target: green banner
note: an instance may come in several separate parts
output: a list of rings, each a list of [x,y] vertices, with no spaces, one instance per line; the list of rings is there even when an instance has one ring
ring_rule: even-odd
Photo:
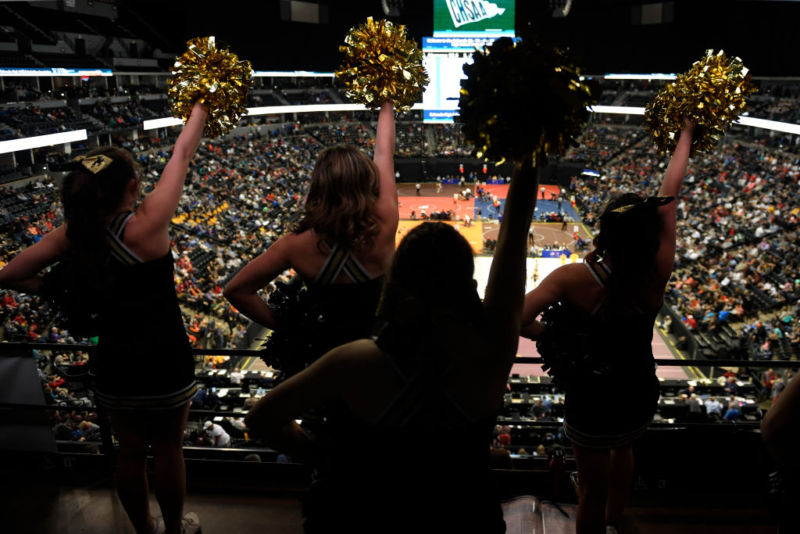
[[[434,36],[443,33],[451,34],[456,33],[495,32],[510,35],[514,35],[515,23],[515,0],[434,0]]]

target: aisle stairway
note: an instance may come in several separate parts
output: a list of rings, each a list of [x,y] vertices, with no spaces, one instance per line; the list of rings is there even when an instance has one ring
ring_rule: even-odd
[[[503,504],[503,512],[506,525],[506,534],[573,534],[575,530],[575,519],[576,505],[572,504],[562,504],[543,501],[531,496],[521,496]]]

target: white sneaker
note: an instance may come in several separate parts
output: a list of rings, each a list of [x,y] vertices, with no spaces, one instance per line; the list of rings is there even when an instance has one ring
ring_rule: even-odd
[[[191,512],[185,514],[182,520],[182,534],[201,534],[201,527],[198,514]]]
[[[606,527],[606,534],[619,534],[617,529],[614,526],[608,525]]]
[[[166,530],[165,524],[162,517],[160,516],[154,519],[154,528],[151,534],[165,534]]]

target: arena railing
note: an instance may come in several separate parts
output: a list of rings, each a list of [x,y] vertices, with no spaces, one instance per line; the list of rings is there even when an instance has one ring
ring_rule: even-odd
[[[46,404],[35,357],[47,357],[51,363],[59,353],[82,351],[91,355],[97,347],[80,344],[9,342],[0,345],[0,449],[23,462],[35,458],[51,458],[45,464],[70,465],[68,477],[79,477],[89,472],[104,476],[112,471],[116,454],[111,426],[102,407],[92,403],[66,406]],[[764,488],[771,465],[761,441],[758,418],[734,422],[706,422],[678,419],[671,421],[653,421],[637,444],[637,484],[658,495],[664,485],[675,498],[696,489],[697,481],[692,473],[705,472],[719,496],[747,492],[760,499],[768,493]],[[309,481],[309,467],[302,462],[278,458],[279,452],[260,444],[240,440],[227,449],[192,445],[183,446],[188,467],[194,473],[193,480],[213,480],[212,485],[262,488],[265,483],[277,491],[302,491]],[[512,467],[502,463],[494,466],[494,475],[509,494],[528,494],[533,487],[546,492],[554,473],[553,455],[561,450],[570,470],[575,461],[558,420],[534,420],[524,406],[522,413],[507,412],[495,422],[511,427],[512,443],[504,452]],[[58,411],[65,416],[73,411],[82,414],[98,413],[100,439],[87,442],[57,439],[53,414]],[[658,359],[659,367],[709,364],[720,367],[783,368],[799,369],[800,362],[721,360],[710,362]],[[194,349],[199,368],[205,356],[230,356],[222,367],[229,369],[259,355],[261,351],[232,349]],[[202,434],[202,420],[244,416],[245,412],[191,409],[189,427]],[[20,429],[34,429],[40,441],[22,446],[11,444]],[[460,444],[447,442],[447,435],[437,436],[435,446],[443,454]],[[87,371],[81,376],[68,377],[92,390],[92,378]],[[521,379],[537,387],[548,388],[549,377]],[[517,357],[518,364],[542,364],[541,358]],[[545,455],[533,453],[540,443],[546,447]],[[519,386],[519,377],[509,379],[512,389]],[[542,398],[545,393],[532,393],[525,399]],[[522,408],[512,400],[510,405],[507,396],[505,407]],[[260,457],[257,466],[247,459],[256,455]],[[684,386],[672,384],[671,393]],[[662,384],[662,395],[670,393]]]
[[[101,411],[102,407],[91,405],[60,406],[46,404],[35,362],[35,355],[41,352],[64,353],[81,351],[87,353],[91,358],[96,349],[95,345],[49,343],[6,342],[0,344],[0,368],[5,367],[4,372],[0,373],[4,378],[5,385],[0,388],[0,409],[40,411],[55,410],[72,410]],[[656,364],[661,367],[678,366],[682,367],[699,366],[712,368],[793,369],[800,367],[800,362],[790,361],[714,360],[709,361],[670,359],[657,359]],[[196,359],[206,356],[226,356],[231,358],[220,367],[229,371],[240,366],[245,359],[260,356],[262,351],[235,349],[192,349]],[[22,380],[28,380],[31,389],[41,395],[41,404],[12,401],[15,385],[20,385]],[[220,415],[241,415],[240,412],[221,412],[214,410],[192,410],[193,415],[212,417]],[[73,376],[64,377],[77,383],[76,377],[89,382],[85,387],[87,391],[92,391],[93,386],[90,373],[87,366],[87,373],[79,377]],[[542,359],[534,357],[517,357],[516,364],[543,364]],[[25,367],[14,367],[6,363],[13,357],[34,363]],[[539,422],[542,427],[557,427],[561,423]],[[104,445],[111,443],[110,436],[104,436]],[[742,422],[741,425],[757,426],[757,423]],[[657,426],[670,426],[670,423],[652,423]],[[51,354],[50,364],[54,365]],[[200,362],[198,368],[205,367]],[[545,385],[550,380],[545,378]],[[34,390],[33,383],[38,388]],[[678,426],[685,426],[684,422]]]

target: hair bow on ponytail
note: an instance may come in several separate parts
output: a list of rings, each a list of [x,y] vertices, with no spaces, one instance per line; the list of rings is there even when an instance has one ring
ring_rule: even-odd
[[[114,160],[111,157],[101,154],[90,156],[79,156],[66,163],[51,163],[49,166],[50,171],[57,172],[69,172],[79,170],[85,170],[93,174],[96,174],[102,171],[112,164]]]
[[[74,163],[78,163],[87,170],[93,174],[99,173],[113,163],[113,159],[107,156],[100,154],[92,156],[78,156],[71,161]]]

